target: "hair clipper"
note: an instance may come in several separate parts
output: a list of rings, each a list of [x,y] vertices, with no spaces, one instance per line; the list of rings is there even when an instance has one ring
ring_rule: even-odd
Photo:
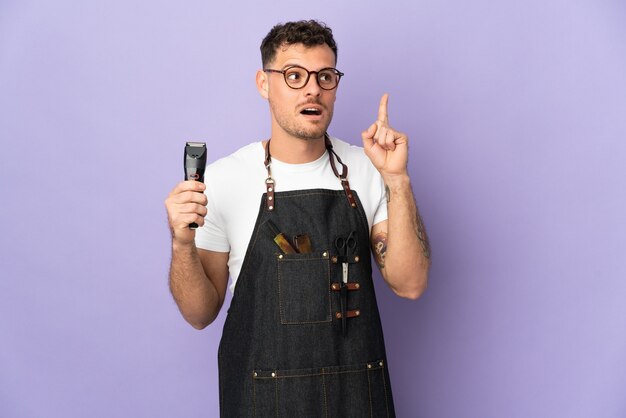
[[[206,164],[206,143],[202,142],[187,142],[185,147],[184,160],[185,180],[194,180],[204,182],[204,175]],[[199,226],[194,222],[189,225],[189,228],[195,229]]]

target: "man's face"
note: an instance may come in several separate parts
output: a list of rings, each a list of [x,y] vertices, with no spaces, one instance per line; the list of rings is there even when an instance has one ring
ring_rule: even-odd
[[[322,138],[326,131],[332,119],[337,89],[329,90],[322,89],[318,84],[316,74],[311,74],[306,85],[299,89],[293,89],[287,85],[283,75],[278,73],[265,73],[267,77],[267,96],[270,106],[272,117],[272,135],[283,134],[305,140]],[[335,66],[335,55],[329,46],[325,44],[311,47],[306,47],[301,44],[280,46],[272,63],[268,64],[266,68],[278,70],[283,70],[289,66],[296,65],[303,67],[310,71],[315,71]]]

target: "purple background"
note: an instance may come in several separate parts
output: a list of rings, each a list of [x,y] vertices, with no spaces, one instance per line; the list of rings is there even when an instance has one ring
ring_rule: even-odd
[[[259,42],[275,22],[316,17],[332,26],[340,47],[338,67],[344,72],[331,133],[359,145],[361,132],[374,120],[380,94],[390,92],[390,123],[411,136],[410,167],[415,193],[431,238],[434,257],[429,291],[416,303],[395,298],[383,284],[378,287],[399,417],[626,417],[626,248],[624,167],[626,159],[626,9],[623,1],[480,1],[297,2],[277,1],[227,5],[209,0],[176,2],[133,0],[108,2],[0,0],[0,220],[0,417],[217,417],[217,348],[225,309],[214,325],[199,333],[184,322],[168,292],[169,239],[163,200],[182,175],[182,151],[185,140],[208,140],[212,160],[269,135],[268,107],[255,90],[254,74],[260,63]]]

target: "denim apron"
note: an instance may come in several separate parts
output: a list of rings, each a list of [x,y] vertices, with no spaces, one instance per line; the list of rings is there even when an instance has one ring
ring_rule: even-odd
[[[357,193],[349,188],[346,167],[332,149],[332,145],[327,137],[326,145],[332,168],[342,183],[344,190],[317,189],[275,192],[270,169],[269,142],[266,148],[267,192],[262,195],[259,212],[224,326],[218,354],[220,391],[220,413],[222,417],[335,417],[340,418],[395,417],[382,330],[372,278],[368,223]],[[311,252],[284,253],[274,240],[278,230],[290,239],[296,235],[307,234],[311,243]],[[345,238],[351,235],[357,241],[353,253],[343,257],[335,245],[337,238]],[[341,306],[342,262],[348,262],[347,306]],[[343,173],[339,175],[335,163],[335,157],[343,167]]]

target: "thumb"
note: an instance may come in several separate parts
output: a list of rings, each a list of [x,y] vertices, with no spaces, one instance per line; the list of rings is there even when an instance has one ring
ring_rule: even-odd
[[[374,136],[377,130],[377,123],[372,123],[367,130],[362,132],[361,134],[364,146],[367,150],[368,150],[373,147],[374,143]]]

